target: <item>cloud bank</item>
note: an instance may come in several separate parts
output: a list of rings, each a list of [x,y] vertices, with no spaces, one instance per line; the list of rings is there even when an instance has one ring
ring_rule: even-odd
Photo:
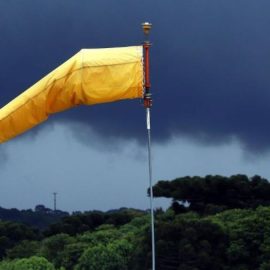
[[[0,106],[2,106],[21,92],[82,48],[123,46],[137,44],[143,39],[139,28],[142,21],[151,21],[154,26],[152,34],[152,85],[154,96],[153,121],[154,141],[164,142],[173,137],[184,136],[205,144],[217,144],[229,142],[232,138],[236,138],[250,151],[254,153],[266,151],[270,148],[270,128],[268,124],[270,112],[270,64],[269,57],[270,39],[268,33],[270,18],[268,13],[270,6],[269,1],[255,2],[251,0],[239,1],[230,0],[218,1],[208,0],[200,2],[194,0],[186,1],[172,0],[168,2],[159,0],[141,1],[81,1],[77,3],[73,1],[38,2],[31,0],[23,3],[19,1],[0,2],[0,56],[2,64],[0,68],[1,95]],[[104,138],[113,137],[144,142],[145,138],[144,112],[139,101],[127,101],[119,103],[77,108],[51,118],[51,123],[60,121],[64,123],[76,122],[81,125],[76,137],[81,139],[80,133],[87,133],[90,126]]]

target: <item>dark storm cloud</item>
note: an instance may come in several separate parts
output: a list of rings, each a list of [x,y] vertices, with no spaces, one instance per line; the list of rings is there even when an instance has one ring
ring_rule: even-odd
[[[154,96],[153,121],[154,137],[161,141],[179,134],[207,143],[218,143],[236,137],[248,148],[254,151],[268,149],[270,145],[270,129],[268,123],[270,119],[270,38],[269,34],[270,20],[269,13],[270,1],[238,0],[172,1],[129,1],[125,0],[105,1],[29,1],[0,1],[0,58],[1,106],[67,59],[83,47],[108,47],[138,44],[142,38],[139,24],[147,19],[154,24],[152,35],[152,83]],[[144,113],[139,101],[126,101],[117,103],[88,107],[80,107],[51,118],[51,121],[78,121],[86,125],[90,125],[101,134],[108,136],[118,136],[137,138],[144,138]],[[87,132],[87,129],[80,128],[79,133]]]

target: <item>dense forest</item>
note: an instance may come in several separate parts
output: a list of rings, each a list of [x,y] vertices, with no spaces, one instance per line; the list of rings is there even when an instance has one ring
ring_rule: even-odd
[[[154,197],[164,197],[173,199],[171,206],[168,210],[155,209],[156,229],[157,270],[270,270],[270,183],[259,176],[249,178],[244,175],[235,175],[230,177],[216,176],[209,176],[203,177],[184,177],[169,181],[159,181],[154,187]],[[20,218],[18,213],[16,221],[1,218],[0,225],[0,270],[89,270],[143,270],[151,269],[151,245],[149,221],[149,212],[132,209],[122,209],[106,212],[96,211],[68,214],[60,211],[55,222],[48,222],[44,225]],[[32,213],[41,211],[45,215],[58,215],[39,206]]]

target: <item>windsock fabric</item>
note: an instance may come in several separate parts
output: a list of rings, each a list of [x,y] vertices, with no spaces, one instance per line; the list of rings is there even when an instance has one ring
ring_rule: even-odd
[[[98,49],[83,49],[67,61],[20,95],[4,107],[0,109],[0,143],[4,142],[28,130],[46,120],[50,114],[66,110],[75,106],[84,104],[89,105],[116,101],[126,99],[143,98],[143,51],[142,46],[134,46],[132,47]]]

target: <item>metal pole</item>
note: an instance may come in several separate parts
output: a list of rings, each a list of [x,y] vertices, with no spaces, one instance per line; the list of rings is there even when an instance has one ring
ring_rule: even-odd
[[[149,176],[150,199],[151,221],[151,235],[152,257],[152,270],[155,270],[155,238],[154,215],[153,201],[152,168],[152,163],[151,140],[151,128],[150,109],[152,105],[152,100],[150,90],[150,71],[149,50],[151,46],[151,45],[148,39],[149,37],[149,33],[153,24],[146,22],[142,24],[145,36],[145,40],[143,45],[144,51],[144,61],[145,83],[144,106],[146,109],[146,118],[148,138],[148,154]]]
[[[152,160],[151,141],[151,123],[150,112],[150,108],[146,108],[147,129],[148,137],[148,153],[149,173],[149,177],[150,195],[150,199],[151,219],[151,230],[152,250],[152,269],[155,270],[155,236],[154,217],[153,198],[153,194],[152,175]]]

